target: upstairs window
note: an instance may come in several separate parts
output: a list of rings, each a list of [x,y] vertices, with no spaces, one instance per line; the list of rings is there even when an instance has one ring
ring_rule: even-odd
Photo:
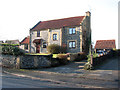
[[[69,41],[69,48],[76,48],[76,42],[74,41]]]
[[[37,33],[37,37],[40,37],[40,31],[38,29]]]
[[[57,40],[57,34],[53,34],[53,40]]]
[[[74,28],[69,28],[69,34],[75,34],[76,33],[76,29]]]

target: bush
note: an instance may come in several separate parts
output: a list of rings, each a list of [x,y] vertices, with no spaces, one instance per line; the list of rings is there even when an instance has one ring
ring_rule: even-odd
[[[66,53],[67,49],[68,48],[60,46],[60,53]]]
[[[66,47],[59,46],[58,44],[52,44],[48,46],[47,49],[48,53],[55,54],[61,53],[65,53],[66,51]]]
[[[69,60],[71,61],[75,61],[77,59],[78,55],[77,53],[71,53],[73,54],[69,54]]]
[[[18,48],[19,47],[9,46],[2,46],[2,54],[17,55],[16,56],[20,55],[24,55],[25,53],[23,50]]]
[[[68,62],[67,57],[69,56],[66,54],[58,54],[58,57],[60,64],[67,64]]]
[[[2,43],[1,46],[19,46],[19,44],[12,44]]]
[[[88,54],[87,57],[88,58],[87,61],[90,62],[91,60],[91,54]],[[98,54],[97,54],[93,52],[92,54],[94,59],[95,58],[98,57]]]
[[[78,54],[78,58],[77,56],[76,61],[78,61],[82,60],[87,59],[87,55],[83,52],[79,52]]]
[[[2,46],[0,46],[0,55],[2,52]]]
[[[60,52],[60,46],[56,44],[52,44],[48,46],[47,49],[48,53],[55,54],[61,53]]]

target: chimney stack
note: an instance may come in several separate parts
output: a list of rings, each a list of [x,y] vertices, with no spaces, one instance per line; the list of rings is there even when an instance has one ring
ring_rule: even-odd
[[[86,16],[91,16],[91,14],[88,10],[86,13]]]

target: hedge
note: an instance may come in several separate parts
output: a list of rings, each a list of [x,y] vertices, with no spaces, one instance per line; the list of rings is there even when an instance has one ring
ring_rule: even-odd
[[[66,48],[61,46],[57,44],[52,44],[48,46],[47,49],[48,53],[55,54],[61,53],[65,53],[66,52]]]
[[[4,43],[0,44],[0,46],[19,46],[19,44],[11,44]]]
[[[17,47],[10,45],[12,46],[1,46],[1,53],[7,55],[16,55],[16,56],[20,55],[24,55],[25,53],[25,51],[21,49],[20,49]]]

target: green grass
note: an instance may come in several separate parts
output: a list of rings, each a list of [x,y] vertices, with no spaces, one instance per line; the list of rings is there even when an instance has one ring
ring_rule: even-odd
[[[53,58],[57,58],[58,56],[59,55],[65,55],[67,54],[53,54]]]
[[[25,53],[25,55],[50,55],[50,54],[38,53]]]
[[[58,54],[53,54],[53,58],[57,58]]]

